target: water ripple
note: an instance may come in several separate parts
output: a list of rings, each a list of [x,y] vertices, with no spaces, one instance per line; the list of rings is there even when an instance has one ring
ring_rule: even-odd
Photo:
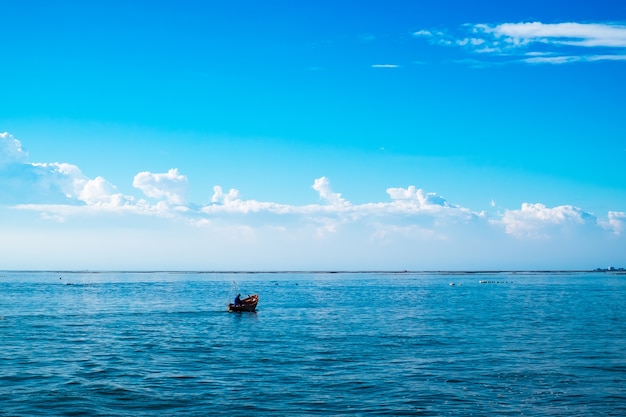
[[[6,273],[0,296],[0,331],[3,347],[0,351],[0,415],[150,416],[155,415],[197,416],[242,414],[315,416],[490,415],[626,415],[626,356],[626,278],[596,274],[500,276],[501,285],[482,285],[479,280],[494,280],[480,275],[410,274],[254,274],[237,276],[240,291],[259,292],[261,300],[257,314],[229,314],[225,308],[232,295],[232,277],[219,274],[75,274],[70,277],[77,285],[59,285],[57,275]]]

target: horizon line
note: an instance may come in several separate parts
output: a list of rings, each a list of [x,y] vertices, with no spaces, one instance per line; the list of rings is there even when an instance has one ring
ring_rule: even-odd
[[[486,274],[509,273],[578,273],[601,272],[626,272],[626,268],[607,267],[609,268],[581,269],[513,269],[509,270],[505,269],[491,270],[197,270],[155,269],[119,270],[115,269],[109,270],[104,269],[100,270],[78,269],[74,270],[68,269],[39,269],[33,270],[23,269],[12,269],[0,270],[0,272],[25,273],[88,273],[96,274],[103,273],[169,273],[192,274],[287,274],[291,273],[298,274],[374,274],[378,273],[389,274],[478,274],[482,273]]]

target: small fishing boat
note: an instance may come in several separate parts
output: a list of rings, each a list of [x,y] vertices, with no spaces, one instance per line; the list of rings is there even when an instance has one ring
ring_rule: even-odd
[[[236,305],[232,303],[228,305],[228,310],[235,312],[255,312],[258,301],[258,295],[254,294],[240,301],[240,304]]]

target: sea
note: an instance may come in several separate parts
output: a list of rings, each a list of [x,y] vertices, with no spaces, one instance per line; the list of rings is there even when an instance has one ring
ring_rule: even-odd
[[[536,416],[626,416],[626,275],[622,272],[292,272],[271,273],[179,272],[0,271],[0,416]],[[259,294],[258,309],[253,313],[229,313],[226,306],[237,295]]]

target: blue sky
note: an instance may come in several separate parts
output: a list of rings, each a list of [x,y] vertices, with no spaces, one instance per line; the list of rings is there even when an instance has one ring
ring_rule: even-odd
[[[613,1],[528,1],[505,5],[497,1],[210,1],[106,1],[26,1],[1,3],[0,128],[0,269],[353,270],[566,269],[626,266],[626,176],[623,165],[626,154],[626,5]]]

